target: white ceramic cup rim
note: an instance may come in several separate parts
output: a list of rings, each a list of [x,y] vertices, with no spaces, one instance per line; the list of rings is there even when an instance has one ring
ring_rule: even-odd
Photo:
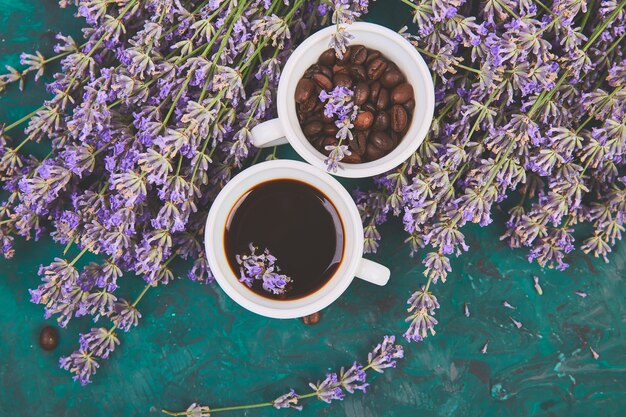
[[[331,174],[344,177],[358,178],[375,176],[395,168],[411,157],[424,140],[431,124],[435,105],[434,88],[430,72],[423,58],[411,43],[399,34],[385,27],[376,24],[364,22],[357,22],[347,26],[347,30],[356,37],[350,43],[359,44],[378,49],[401,69],[414,89],[416,105],[409,129],[400,144],[389,154],[375,161],[357,164],[339,163],[338,170]],[[288,60],[282,72],[277,92],[277,102],[278,118],[261,124],[252,129],[253,145],[261,147],[288,142],[301,157],[312,165],[326,170],[325,156],[316,150],[305,137],[297,119],[294,95],[297,83],[307,68],[316,62],[318,56],[327,48],[336,27],[332,26],[323,29],[310,36],[299,46],[294,51]],[[285,136],[283,140],[270,140]]]
[[[229,297],[246,309],[264,316],[276,318],[297,318],[314,313],[328,306],[344,292],[357,274],[363,278],[383,286],[389,278],[389,270],[383,266],[362,258],[364,240],[362,223],[355,203],[344,187],[333,177],[306,163],[289,160],[274,160],[255,165],[243,171],[230,180],[218,195],[210,210],[205,227],[205,248],[209,265],[216,280]],[[344,235],[344,251],[342,260],[334,275],[322,288],[311,294],[295,300],[272,300],[255,293],[240,282],[228,263],[223,238],[225,227],[232,208],[245,193],[258,184],[276,179],[291,179],[305,182],[323,192],[334,205],[343,223]],[[377,276],[370,279],[362,276]]]

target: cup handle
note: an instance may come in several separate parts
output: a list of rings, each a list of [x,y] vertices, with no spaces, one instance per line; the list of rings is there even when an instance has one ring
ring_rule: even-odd
[[[356,277],[369,282],[377,285],[382,286],[386,285],[390,277],[390,270],[385,266],[367,259],[362,258],[356,273]]]
[[[276,118],[262,123],[252,128],[251,133],[253,146],[260,148],[270,147],[289,143],[285,136],[282,124],[278,118]]]

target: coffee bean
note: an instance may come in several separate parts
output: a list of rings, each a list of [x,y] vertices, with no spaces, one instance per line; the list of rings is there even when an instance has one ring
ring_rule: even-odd
[[[394,105],[391,109],[391,127],[394,132],[402,132],[407,125],[408,121],[408,116],[406,111],[404,107],[400,105]]]
[[[317,103],[313,110],[315,112],[319,113],[319,111],[323,109],[324,105],[324,104],[321,100],[317,100]]]
[[[373,113],[377,112],[376,111],[376,107],[370,103],[367,103],[362,106],[363,111],[364,110],[369,111]]]
[[[307,113],[312,111],[316,106],[319,101],[315,96],[311,96],[305,101],[299,105],[299,109],[304,113]]]
[[[330,48],[332,49],[328,49],[321,54],[318,60],[319,63],[325,66],[332,66],[335,64],[336,60],[336,55],[334,49]]]
[[[312,80],[320,87],[325,90],[329,91],[333,89],[333,84],[330,78],[325,75],[321,73],[317,73],[312,76]]]
[[[374,120],[374,116],[372,112],[368,111],[365,111],[358,114],[353,122],[355,129],[360,130],[365,130],[369,129],[372,125]]]
[[[381,89],[381,85],[379,81],[376,81],[370,84],[370,101],[375,104]]]
[[[376,103],[376,108],[379,110],[384,110],[388,108],[390,103],[390,95],[388,90],[383,88],[382,88],[378,96]]]
[[[369,143],[366,148],[365,154],[364,156],[370,161],[376,160],[380,158],[385,155],[385,151],[384,151],[377,147],[372,143]]]
[[[305,325],[312,325],[317,324],[320,320],[320,312],[318,312],[302,317],[302,320]]]
[[[304,126],[303,131],[304,135],[308,137],[312,137],[320,133],[322,130],[324,126],[323,125],[320,121],[314,121]]]
[[[319,72],[319,65],[315,64],[313,65],[311,65],[305,72],[303,76],[303,78],[311,78],[315,73]]]
[[[359,156],[363,156],[365,152],[367,145],[367,139],[368,133],[365,131],[356,131],[352,140],[349,141],[349,147],[352,152],[358,154]]]
[[[55,327],[50,326],[46,326],[41,329],[39,336],[39,344],[43,349],[48,351],[52,350],[56,348],[58,344],[58,332]]]
[[[392,131],[390,135],[391,139],[392,139],[394,148],[396,147],[402,138],[406,133],[406,131],[402,132],[396,132]]]
[[[396,69],[387,69],[383,74],[380,79],[382,85],[387,88],[392,88],[404,81],[404,75]]]
[[[322,122],[327,123],[334,123],[334,116],[326,116],[322,111],[321,116],[321,118]]]
[[[319,150],[320,149],[322,144],[323,136],[316,136],[315,138],[311,139],[310,140],[310,141],[313,146]]]
[[[358,65],[363,65],[365,62],[367,58],[368,54],[367,48],[361,45],[357,45],[353,47],[353,50],[351,56],[351,62]]]
[[[343,159],[340,161],[342,162],[354,164],[355,163],[360,163],[363,161],[362,160],[361,156],[354,152],[353,152],[349,155],[345,155]]]
[[[416,104],[414,99],[412,99],[403,104],[404,108],[408,111],[406,112],[412,112],[414,109]]]
[[[327,155],[329,151],[326,150],[325,147],[331,145],[331,146],[335,146],[339,143],[338,142],[337,138],[333,136],[327,136],[322,139],[320,147]]]
[[[378,58],[382,56],[381,52],[377,50],[369,50],[368,52],[368,56],[365,62],[366,65],[368,65],[373,61]]]
[[[333,81],[336,87],[337,86],[341,86],[349,88],[351,88],[353,84],[353,81],[351,77],[345,74],[338,73],[340,74],[334,74]]]
[[[414,98],[413,87],[408,83],[403,83],[398,85],[393,89],[391,94],[391,98],[394,104],[403,104],[410,100]]]
[[[346,48],[346,50],[343,54],[343,57],[339,59],[339,62],[343,64],[348,63],[350,60],[352,52],[353,46]]]
[[[379,131],[373,131],[369,137],[370,144],[374,145],[378,148],[384,151],[389,151],[393,149],[394,143],[391,137],[387,133]]]
[[[344,74],[348,75],[350,72],[348,67],[346,66],[338,65],[334,65],[332,69],[332,72],[335,74]]]
[[[402,72],[395,63],[391,61],[387,61],[388,65],[388,70],[394,70],[399,72],[402,73]]]
[[[359,81],[362,81],[366,79],[366,72],[365,68],[361,65],[352,65],[350,68],[350,74],[354,77]]]
[[[369,96],[370,92],[370,88],[367,84],[363,82],[359,82],[356,86],[355,88],[354,95],[354,101],[356,105],[360,106],[364,104],[367,100]]]
[[[323,132],[328,135],[333,135],[333,136],[337,134],[338,130],[337,126],[333,123],[328,123],[330,124],[325,124],[323,128]]]
[[[365,104],[361,106],[361,110],[372,112],[372,114],[376,113],[376,106],[375,106],[371,103],[365,103]]]
[[[302,78],[298,83],[296,87],[294,96],[296,103],[303,103],[309,99],[315,88],[313,83],[310,79]]]
[[[372,80],[376,80],[382,76],[387,67],[387,63],[381,58],[377,58],[370,63],[367,68],[367,74],[368,78]]]
[[[333,73],[330,67],[324,66],[319,66],[319,72],[323,74],[330,79],[332,79]]]
[[[390,125],[390,119],[391,121],[389,114],[386,112],[379,112],[378,114],[377,112],[373,125],[373,129],[375,130],[384,131],[388,129]]]

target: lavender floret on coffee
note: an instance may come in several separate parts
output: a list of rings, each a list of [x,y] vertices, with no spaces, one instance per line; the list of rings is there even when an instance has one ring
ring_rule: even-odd
[[[360,45],[349,46],[342,59],[336,57],[334,50],[330,49],[321,54],[316,64],[309,67],[297,84],[294,97],[298,119],[304,135],[317,150],[327,156],[326,163],[329,171],[336,171],[338,161],[354,164],[374,161],[383,157],[393,151],[403,139],[410,125],[415,105],[414,91],[399,68],[379,51]]]
[[[277,259],[270,252],[267,248],[262,252],[258,254],[256,252],[257,248],[253,243],[249,243],[250,253],[240,254],[236,255],[236,260],[240,267],[240,281],[250,288],[254,285],[255,281],[261,281],[263,290],[275,294],[282,294],[286,292],[288,284],[292,281],[290,277],[280,273],[280,269],[276,263]]]

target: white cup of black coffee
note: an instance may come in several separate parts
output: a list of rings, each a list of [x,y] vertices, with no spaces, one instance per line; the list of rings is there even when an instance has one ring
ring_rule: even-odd
[[[362,223],[355,203],[343,186],[329,175],[306,163],[287,160],[275,160],[254,165],[234,177],[220,192],[210,210],[205,231],[205,247],[210,268],[217,282],[230,298],[245,308],[260,315],[277,318],[289,318],[302,317],[319,311],[331,304],[345,291],[355,277],[380,285],[385,285],[391,273],[388,268],[362,257],[364,239]],[[249,281],[242,277],[241,257],[249,253],[252,245],[259,254],[266,250],[274,256],[281,273],[290,278],[282,293],[278,294],[265,289],[262,281]]]

